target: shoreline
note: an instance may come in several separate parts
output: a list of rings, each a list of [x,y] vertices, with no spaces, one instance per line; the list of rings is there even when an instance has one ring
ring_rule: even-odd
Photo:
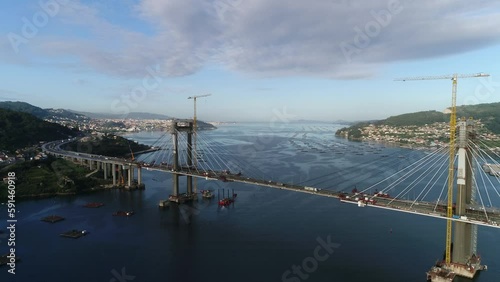
[[[413,143],[409,144],[410,143],[404,143],[385,141],[369,139],[357,138],[350,138],[340,135],[336,135],[336,137],[347,139],[348,141],[357,142],[369,142],[378,144],[390,147],[401,148],[405,149],[418,150],[431,150],[436,148],[440,148],[443,146],[435,146],[421,145]]]
[[[122,190],[129,191],[140,190],[144,190],[138,188],[128,189],[124,187],[120,186],[115,186],[108,184],[107,184],[96,187],[78,192],[64,192],[46,193],[36,194],[20,195],[16,195],[16,199],[23,200],[43,199],[55,197],[62,197],[75,196],[108,190]],[[0,199],[0,203],[6,203],[9,198]]]

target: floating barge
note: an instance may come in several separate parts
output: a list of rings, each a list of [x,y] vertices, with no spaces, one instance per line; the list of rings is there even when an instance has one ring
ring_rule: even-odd
[[[60,234],[60,236],[64,237],[69,238],[77,239],[84,236],[88,234],[88,231],[84,230],[80,231],[80,230],[73,229],[73,230],[65,232]]]
[[[6,265],[6,264],[10,263],[10,259],[9,256],[8,258],[9,254],[6,254],[0,257],[0,266]],[[16,262],[20,261],[20,258],[16,256],[14,259],[15,259],[15,263]]]
[[[113,216],[127,216],[125,217],[131,216],[135,214],[134,211],[118,211],[114,213],[113,212]]]
[[[170,206],[170,201],[168,200],[161,200],[159,204],[159,207],[162,208],[166,208]]]
[[[177,196],[173,195],[169,195],[169,197],[168,201],[173,202],[180,204],[184,203],[185,202],[193,201],[198,198],[196,193],[187,194],[189,193],[182,193],[184,194],[180,194]]]
[[[454,279],[456,275],[453,271],[448,270],[437,266],[435,266],[431,268],[431,269],[427,274],[427,281],[436,282],[452,282]]]
[[[91,202],[86,204],[85,203],[84,207],[91,208],[98,208],[103,206],[104,204],[105,203]]]
[[[55,223],[63,220],[66,218],[59,216],[55,215],[52,215],[45,217],[40,220],[42,221],[51,223]]]
[[[481,265],[481,260],[480,256],[472,255],[466,264],[463,264],[452,262],[448,265],[443,261],[438,263],[434,266],[431,269],[427,274],[427,280],[433,282],[449,282],[453,281],[456,276],[464,277],[470,279],[474,279],[476,275],[479,271],[487,270],[487,265]]]

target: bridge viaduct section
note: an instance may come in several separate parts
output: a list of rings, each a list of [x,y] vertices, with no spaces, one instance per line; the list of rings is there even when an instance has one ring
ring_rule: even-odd
[[[104,180],[111,178],[113,182],[113,186],[123,186],[126,188],[138,188],[143,187],[142,180],[142,174],[141,167],[137,163],[129,162],[117,158],[105,157],[101,157],[89,154],[70,152],[53,150],[45,148],[44,151],[49,154],[69,160],[84,166],[88,166],[90,170],[95,172],[99,171],[103,171]],[[137,172],[137,181],[134,181],[135,176],[135,172]]]

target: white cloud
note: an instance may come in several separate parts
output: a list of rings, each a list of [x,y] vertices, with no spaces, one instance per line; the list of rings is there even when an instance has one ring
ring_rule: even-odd
[[[78,2],[65,6],[56,18],[68,28],[74,28],[79,31],[72,35],[39,35],[38,40],[29,43],[27,50],[20,55],[48,57],[71,68],[93,70],[111,75],[141,78],[145,73],[145,67],[159,63],[165,76],[180,76],[192,74],[207,64],[216,63],[234,71],[260,76],[315,76],[339,79],[354,79],[374,76],[384,64],[404,60],[412,60],[457,54],[478,49],[500,43],[500,3],[494,0],[472,1],[463,0],[441,1],[350,0],[341,1],[327,0],[314,2],[282,0],[214,0],[208,1],[186,0],[144,0],[130,7],[131,11],[148,24],[153,32],[141,32],[136,28],[107,19],[101,9],[108,6],[87,6]],[[67,64],[68,58],[72,58],[72,64]],[[23,63],[27,58],[19,58]]]

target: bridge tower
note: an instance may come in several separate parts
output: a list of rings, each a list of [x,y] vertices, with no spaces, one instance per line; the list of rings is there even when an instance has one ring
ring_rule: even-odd
[[[457,142],[458,150],[457,185],[455,212],[455,216],[459,216],[463,219],[466,219],[466,210],[468,206],[475,204],[475,188],[473,179],[474,169],[474,157],[473,146],[469,146],[469,141],[476,139],[475,122],[473,119],[466,120],[462,119],[458,124],[458,138]],[[477,226],[469,223],[456,221],[454,224],[454,231],[452,257],[452,262],[451,267],[454,272],[461,276],[473,278],[477,270],[482,270],[484,267],[480,265],[481,261],[477,254]],[[457,266],[464,265],[471,270],[464,271]]]
[[[173,159],[172,163],[173,179],[173,190],[169,200],[174,202],[181,203],[188,200],[193,200],[196,196],[193,192],[193,176],[187,176],[187,193],[181,195],[179,192],[179,179],[182,174],[177,172],[182,171],[182,166],[179,161],[179,157],[181,152],[179,150],[179,134],[182,134],[182,132],[186,132],[187,136],[187,157],[187,165],[190,169],[193,164],[193,149],[192,144],[193,126],[193,122],[188,120],[173,120],[170,125],[170,131],[172,135],[173,147]]]

